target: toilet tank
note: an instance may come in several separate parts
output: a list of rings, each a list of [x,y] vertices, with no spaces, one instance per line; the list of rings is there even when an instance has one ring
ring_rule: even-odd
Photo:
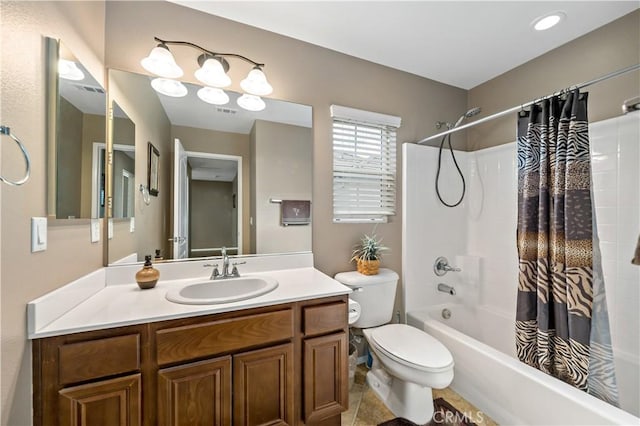
[[[344,272],[336,274],[334,278],[341,283],[351,288],[354,291],[348,297],[359,303],[361,307],[361,313],[360,317],[352,326],[360,328],[366,328],[378,326],[388,323],[392,318],[397,284],[399,276],[392,270],[381,268],[377,275],[363,275],[356,271]]]

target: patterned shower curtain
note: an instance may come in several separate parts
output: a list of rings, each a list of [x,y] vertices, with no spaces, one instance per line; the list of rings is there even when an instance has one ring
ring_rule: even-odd
[[[521,112],[518,124],[518,215],[517,240],[519,260],[519,275],[516,322],[516,346],[519,359],[528,364],[617,406],[617,391],[606,307],[592,203],[590,156],[587,113],[587,94],[575,90],[563,97],[554,97],[540,102],[532,107],[530,112]]]

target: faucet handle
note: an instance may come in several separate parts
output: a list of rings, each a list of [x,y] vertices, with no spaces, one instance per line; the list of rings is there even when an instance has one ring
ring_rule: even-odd
[[[214,268],[211,275],[211,279],[215,279],[220,276],[220,273],[218,269],[218,264],[204,264],[203,267],[212,267]]]
[[[236,262],[232,263],[233,267],[231,273],[231,275],[235,277],[239,277],[240,275],[240,274],[237,268],[237,265],[241,265],[246,263],[246,261],[241,261],[243,262]]]

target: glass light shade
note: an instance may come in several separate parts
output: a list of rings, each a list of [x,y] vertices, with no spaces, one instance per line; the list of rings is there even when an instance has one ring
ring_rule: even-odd
[[[263,96],[271,94],[273,90],[272,86],[268,82],[264,73],[259,67],[256,67],[251,70],[246,78],[242,80],[240,84],[243,90],[248,93],[254,95],[259,96]]]
[[[237,103],[239,106],[249,111],[253,111],[255,112],[265,110],[266,106],[265,102],[259,97],[254,95],[244,94],[238,98]]]
[[[201,100],[207,103],[215,105],[226,105],[229,101],[229,97],[222,89],[209,87],[204,87],[198,90],[197,95]]]
[[[161,77],[170,78],[178,78],[184,75],[183,70],[179,67],[170,51],[166,47],[158,46],[153,48],[149,55],[141,60],[141,64],[145,70]]]
[[[226,74],[222,65],[219,61],[213,58],[209,58],[203,63],[202,67],[195,72],[195,77],[201,82],[208,86],[220,88],[229,86],[231,84],[231,80],[227,74]]]
[[[153,89],[162,94],[167,96],[176,97],[183,97],[187,95],[188,91],[186,87],[179,81],[163,78],[156,78],[151,81],[151,85]]]
[[[63,59],[59,59],[58,67],[58,71],[59,77],[70,80],[79,81],[83,80],[85,77],[84,73],[80,70],[75,62],[69,60]]]
[[[532,24],[535,30],[539,31],[543,31],[551,28],[559,23],[566,18],[566,14],[560,11],[556,11],[538,18],[534,20]]]

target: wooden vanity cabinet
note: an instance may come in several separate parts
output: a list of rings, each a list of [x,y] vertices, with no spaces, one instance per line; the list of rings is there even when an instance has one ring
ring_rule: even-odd
[[[259,425],[340,424],[340,412],[347,410],[347,296],[335,297],[238,311],[39,339],[33,341],[34,397],[34,425],[196,425]]]

